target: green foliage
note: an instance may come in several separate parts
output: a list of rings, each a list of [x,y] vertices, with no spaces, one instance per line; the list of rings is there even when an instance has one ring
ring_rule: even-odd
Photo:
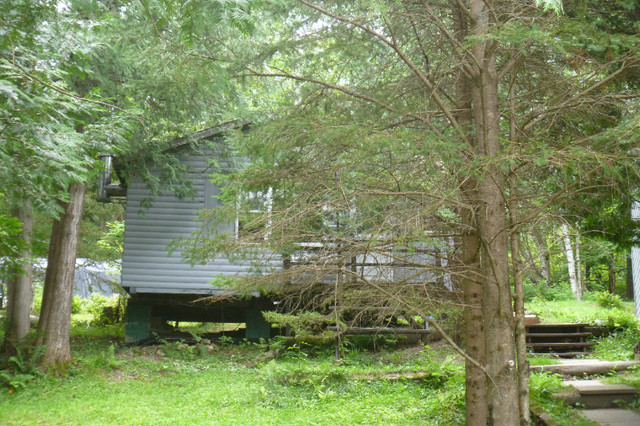
[[[597,292],[592,294],[592,296],[598,306],[609,309],[614,309],[623,310],[624,308],[622,300],[618,295],[607,292]]]
[[[4,212],[0,210],[0,257],[2,260],[0,263],[0,275],[7,277],[10,270],[14,270],[20,267],[21,262],[20,253],[24,248],[24,240],[15,237],[22,231],[22,225],[18,219],[10,216]],[[0,203],[2,199],[0,196]]]
[[[74,295],[72,301],[72,308],[71,313],[74,314],[78,314],[82,312],[83,310],[83,304],[84,306],[83,299],[78,295]]]
[[[43,295],[43,282],[34,282],[34,289],[32,305],[32,311],[35,315],[39,315],[41,310]]]
[[[14,345],[16,351],[16,355],[10,356],[5,363],[1,366],[0,373],[0,386],[8,387],[11,390],[19,390],[27,386],[28,383],[42,374],[37,366],[37,363],[44,353],[44,346],[35,346],[30,343],[30,338],[23,341]]]
[[[570,424],[578,426],[585,426],[593,424],[579,416],[577,411],[567,406],[562,399],[553,398],[553,394],[562,392],[565,389],[562,384],[562,376],[557,374],[546,372],[532,373],[529,380],[530,397],[532,401],[541,406],[553,419],[561,424]]]
[[[562,389],[562,376],[558,374],[546,372],[539,373],[535,373],[530,376],[530,390],[532,398],[533,398],[539,401],[551,401],[553,393],[555,393]]]
[[[536,0],[536,6],[539,7],[544,8],[542,9],[546,11],[548,10],[552,10],[560,15],[563,11],[563,7],[562,0]]]
[[[296,337],[302,338],[306,338],[310,336],[315,336],[322,333],[327,324],[335,323],[335,318],[331,318],[316,312],[303,312],[296,314],[291,314],[279,313],[271,311],[266,311],[262,313],[266,321],[277,327],[289,327]]]
[[[593,357],[598,359],[607,360],[634,360],[634,345],[640,341],[640,330],[636,327],[630,327],[612,333],[599,340],[593,350]]]
[[[527,309],[530,313],[538,315],[543,321],[551,323],[556,322],[560,323],[565,322],[584,323],[600,327],[605,327],[611,330],[620,329],[632,329],[638,327],[638,321],[633,313],[626,307],[622,309],[615,308],[611,309],[598,307],[595,303],[587,300],[581,301],[547,301],[535,298],[527,303]]]
[[[92,315],[92,324],[103,325],[107,325],[119,323],[123,322],[126,305],[126,296],[117,294],[115,294],[109,297],[94,292],[84,303],[86,312]]]
[[[78,424],[134,423],[144,416],[146,422],[159,423],[288,424],[293,419],[308,423],[365,424],[462,424],[464,413],[464,379],[461,366],[447,358],[446,351],[430,349],[434,362],[429,362],[413,349],[405,352],[359,353],[337,365],[330,356],[310,360],[276,359],[260,362],[265,353],[263,348],[253,345],[235,345],[204,356],[190,355],[196,349],[176,348],[178,344],[171,344],[173,352],[169,354],[165,345],[130,348],[126,349],[114,347],[112,342],[99,339],[77,340],[74,334],[74,364],[67,377],[46,376],[38,377],[16,393],[0,392],[0,410],[4,422],[26,423],[31,422],[55,423],[62,421]]]
[[[100,262],[105,261],[112,267],[119,268],[122,257],[122,251],[124,224],[124,206],[117,203],[101,203],[97,201],[95,193],[89,191],[86,196],[81,225],[81,235],[78,250],[78,257],[85,258]]]
[[[566,283],[558,284],[549,284],[542,281],[534,282],[529,280],[525,280],[524,283],[525,301],[533,301],[535,298],[539,301],[543,300],[554,301],[565,301],[574,300],[575,298],[572,293],[570,288]]]
[[[111,251],[115,254],[122,255],[123,249],[124,227],[124,221],[115,221],[111,222],[107,222],[106,225],[107,231],[97,244],[102,247]]]

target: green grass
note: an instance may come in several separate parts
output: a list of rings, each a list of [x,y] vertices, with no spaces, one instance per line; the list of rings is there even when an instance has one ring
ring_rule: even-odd
[[[596,326],[600,326],[612,328],[624,328],[637,327],[638,323],[633,313],[633,302],[624,302],[621,309],[615,308],[609,309],[598,306],[596,302],[591,300],[575,301],[577,300],[569,300],[551,301],[535,298],[526,303],[526,308],[529,313],[538,315],[542,323],[584,323]]]
[[[72,338],[75,361],[65,376],[39,376],[24,387],[9,394],[8,388],[0,388],[0,424],[141,425],[145,424],[288,425],[339,424],[450,425],[464,424],[464,365],[444,344],[373,352],[351,347],[342,360],[336,363],[330,350],[303,351],[291,346],[275,359],[265,356],[274,350],[263,345],[214,345],[211,349],[204,345],[189,346],[177,343],[146,347],[116,348],[121,332],[117,327],[96,327],[91,334],[84,327],[76,326]],[[551,399],[552,390],[558,387],[558,377],[546,374],[532,376],[532,394],[540,404],[558,419],[578,425],[574,411]]]
[[[303,349],[287,341],[271,342],[271,347],[250,344],[234,345],[223,343],[209,348],[202,344],[191,346],[176,343],[139,348],[120,348],[124,330],[121,325],[94,326],[83,316],[74,316],[72,327],[72,344],[75,362],[64,376],[36,374],[34,379],[11,392],[8,387],[0,387],[0,424],[76,424],[80,425],[201,424],[311,425],[316,424],[409,424],[447,425],[464,423],[464,365],[445,345],[374,351],[366,351],[353,344],[345,346],[344,359],[335,363],[332,347],[315,346]],[[550,396],[560,389],[560,376],[540,372],[531,376],[531,395],[534,400],[562,424],[583,425],[572,410]],[[603,315],[592,302],[544,302],[543,320],[552,321],[567,321],[571,315],[593,318]],[[631,342],[640,337],[635,327],[604,338],[596,348],[597,356],[604,359],[628,359]],[[640,374],[633,370],[621,378],[611,378],[640,386]],[[530,357],[531,364],[546,364],[558,362],[547,357]],[[282,350],[279,357],[266,356],[275,348]]]
[[[211,354],[203,347],[172,344],[147,348],[115,349],[112,341],[118,335],[106,333],[101,337],[74,336],[75,362],[64,377],[49,376],[36,378],[25,387],[10,394],[8,388],[0,388],[0,424],[98,424],[102,425],[171,424],[426,424],[463,424],[464,381],[460,374],[461,366],[444,350],[368,353],[353,351],[339,364],[327,353],[313,357],[294,351],[274,360],[266,361],[264,347],[253,345],[218,347]],[[432,372],[419,380],[390,380],[386,375],[390,373],[407,374],[424,370]]]

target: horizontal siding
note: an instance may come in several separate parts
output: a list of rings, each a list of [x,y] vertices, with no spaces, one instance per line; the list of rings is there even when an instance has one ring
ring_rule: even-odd
[[[168,292],[166,288],[156,287],[148,287],[140,288],[140,292],[147,293],[158,294],[188,294],[209,295],[213,295],[218,294],[227,290],[215,288],[209,286],[209,288],[173,288],[170,293]],[[133,294],[137,292],[138,288],[136,287],[132,287],[129,293]]]
[[[122,287],[129,288],[131,293],[201,293],[212,294],[221,290],[213,287],[210,283],[216,276],[237,276],[247,273],[250,267],[249,263],[234,263],[222,258],[216,260],[206,265],[191,265],[183,259],[181,253],[175,252],[169,255],[166,245],[178,238],[189,238],[198,228],[198,211],[205,207],[205,194],[217,194],[217,190],[208,180],[206,174],[210,174],[204,157],[190,155],[183,160],[194,171],[188,175],[195,193],[195,197],[179,199],[166,190],[153,198],[143,182],[133,180],[129,185],[127,197],[122,275]],[[151,207],[142,207],[144,199],[151,199]],[[280,262],[274,261],[273,266],[278,267]]]

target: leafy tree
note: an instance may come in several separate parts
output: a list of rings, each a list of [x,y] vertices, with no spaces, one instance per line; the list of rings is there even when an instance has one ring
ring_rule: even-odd
[[[239,14],[242,6],[221,2],[210,6],[208,17],[220,20],[219,31],[208,29],[209,41],[196,43],[188,37],[173,39],[174,34],[199,30],[187,7],[165,2],[123,2],[75,1],[63,3],[28,1],[1,5],[3,14],[9,17],[0,48],[2,69],[0,90],[7,108],[2,109],[2,144],[0,151],[1,172],[8,183],[8,199],[31,199],[36,209],[54,217],[42,313],[39,328],[42,342],[48,344],[43,363],[50,366],[64,365],[70,358],[68,335],[71,290],[82,204],[87,185],[95,176],[100,165],[96,159],[100,152],[117,153],[125,180],[133,172],[149,179],[150,187],[158,188],[158,180],[148,171],[149,163],[161,164],[168,184],[180,181],[182,167],[165,150],[176,137],[224,116],[236,97],[227,84],[224,70],[210,51],[229,27],[247,31]]]

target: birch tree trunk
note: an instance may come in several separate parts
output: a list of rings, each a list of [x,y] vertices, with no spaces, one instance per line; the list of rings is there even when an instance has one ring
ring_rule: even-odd
[[[22,261],[22,271],[12,271],[12,275],[8,281],[8,301],[6,314],[7,318],[4,341],[1,352],[4,358],[16,354],[15,345],[21,341],[30,332],[30,314],[33,295],[32,262],[32,253],[31,246],[32,242],[33,226],[32,205],[30,201],[26,200],[22,208],[16,208],[12,213],[22,224],[22,230],[17,236],[24,241],[24,250],[21,254]]]
[[[576,270],[576,278],[579,289],[580,294],[584,295],[586,288],[584,276],[582,272],[581,245],[580,234],[577,232],[575,242],[575,248]]]
[[[37,343],[47,345],[41,363],[44,367],[54,369],[62,367],[72,360],[69,339],[71,311],[76,257],[80,225],[86,185],[81,183],[74,183],[69,190],[69,202],[59,202],[64,211],[60,219],[53,222],[46,275],[45,274],[44,292],[40,320],[38,326],[39,339]]]
[[[582,294],[580,286],[578,284],[576,273],[576,264],[574,254],[573,247],[569,233],[569,228],[567,224],[563,222],[561,229],[565,250],[564,250],[566,259],[572,293],[577,300],[582,300]]]

